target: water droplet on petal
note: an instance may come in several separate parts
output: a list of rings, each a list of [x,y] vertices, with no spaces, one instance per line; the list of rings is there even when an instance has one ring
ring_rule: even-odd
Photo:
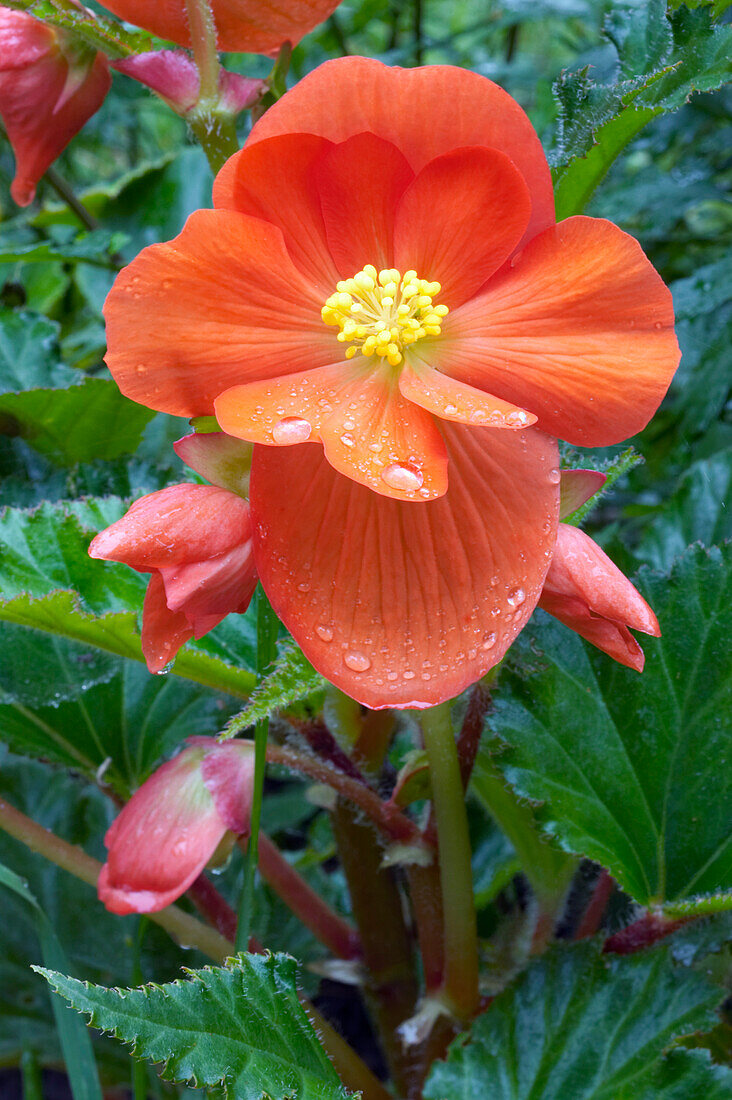
[[[340,437],[343,445],[349,448],[353,448],[355,444],[353,439],[349,434],[344,434]]]
[[[332,641],[334,633],[331,627],[323,625],[320,625],[315,628],[316,633],[320,639],[326,643]]]
[[[449,416],[454,415],[458,412],[457,406],[451,404],[447,404],[444,409],[444,413]]]
[[[509,606],[514,607],[519,607],[525,602],[525,593],[523,589],[519,587],[512,589],[508,592],[507,599]]]
[[[355,672],[364,672],[370,668],[371,662],[368,656],[358,651],[350,651],[343,656],[344,664],[350,669]]]
[[[555,467],[550,469],[547,475],[548,481],[552,484],[558,484],[561,479],[561,473],[559,469]]]
[[[276,443],[285,445],[301,443],[307,441],[310,437],[312,429],[311,425],[307,420],[297,417],[285,417],[273,426],[272,435]]]
[[[391,488],[408,492],[417,490],[422,486],[424,478],[421,470],[409,464],[392,463],[382,471],[381,476],[385,483]]]
[[[487,651],[494,647],[496,641],[496,637],[495,633],[491,632],[485,636],[484,640],[482,644],[482,648]]]

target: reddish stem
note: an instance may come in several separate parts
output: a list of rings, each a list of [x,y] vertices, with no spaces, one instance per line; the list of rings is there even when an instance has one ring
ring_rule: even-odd
[[[361,958],[361,945],[358,933],[323,900],[288,862],[276,846],[266,834],[259,832],[259,870],[262,876],[280,898],[313,934],[337,957],[348,960]],[[243,840],[239,844],[245,849],[247,843]]]
[[[369,787],[337,770],[325,762],[282,746],[267,745],[267,758],[269,762],[283,765],[331,786],[347,800],[359,806],[391,840],[416,845],[425,843],[418,827],[392,803],[385,802]]]
[[[461,729],[457,741],[457,748],[463,787],[467,788],[476,758],[480,740],[484,726],[485,717],[491,702],[491,696],[487,689],[480,683],[476,683],[472,690]]]
[[[600,927],[608,903],[614,888],[614,881],[608,871],[602,868],[594,885],[593,891],[574,936],[574,940],[580,940],[594,935]]]
[[[321,760],[327,761],[340,771],[366,786],[367,782],[358,768],[340,746],[326,725],[321,720],[312,720],[305,722],[294,723],[300,733],[304,736],[311,748]]]
[[[660,914],[649,912],[639,919],[608,938],[603,947],[603,952],[624,955],[635,953],[652,945],[671,934],[688,922],[688,918],[672,920]]]

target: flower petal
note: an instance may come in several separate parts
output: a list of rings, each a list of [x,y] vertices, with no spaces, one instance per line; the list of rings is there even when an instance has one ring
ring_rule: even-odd
[[[618,622],[625,623],[632,628],[654,636],[660,636],[659,624],[651,608],[629,580],[604,552],[585,532],[574,526],[560,523],[557,534],[557,542],[545,585],[545,592],[557,597],[562,596],[583,601],[594,614]]]
[[[275,52],[286,40],[294,45],[337,7],[337,0],[260,0],[211,0],[216,27],[219,49],[226,51],[269,54]],[[102,6],[129,22],[146,29],[163,38],[184,46],[191,46],[186,0],[101,0]]]
[[[141,642],[141,646],[148,670],[152,673],[160,672],[173,661],[182,645],[193,637],[193,629],[183,613],[171,611],[167,605],[163,578],[156,572],[151,576],[143,604]]]
[[[331,294],[340,276],[329,251],[321,206],[316,183],[316,167],[332,147],[328,140],[309,134],[288,134],[253,144],[247,143],[243,149],[228,159],[214,181],[213,198],[215,208],[237,211],[269,222],[281,228],[287,249],[296,267],[308,278],[320,286],[323,298]]]
[[[447,458],[443,442],[432,417],[402,396],[396,384],[373,366],[373,359],[358,358],[272,382],[256,383],[228,390],[216,400],[216,417],[226,433],[270,446],[284,446],[322,440],[328,461],[344,475],[380,493],[401,500],[429,500],[444,494],[447,486]]]
[[[176,453],[183,462],[214,485],[243,496],[248,495],[249,475],[251,466],[252,452],[251,446],[239,439],[234,439],[222,432],[193,433],[174,442],[173,446]]]
[[[290,261],[280,229],[259,220],[226,210],[199,210],[190,216],[180,235],[171,242],[147,247],[117,278],[105,306],[109,352],[105,360],[124,394],[149,407],[184,417],[211,414],[215,397],[228,387],[251,380],[278,376],[333,361],[333,338],[321,321],[322,296]]]
[[[531,613],[540,592],[553,548],[558,508],[556,441],[532,429],[519,433],[464,428],[445,423],[443,429],[450,459],[450,487],[442,499],[415,507],[371,493],[331,469],[315,448],[301,448],[296,452],[255,446],[252,474],[252,511],[255,524],[255,555],[262,582],[275,609],[314,665],[335,684],[367,706],[430,706],[455,695],[498,662]]]
[[[539,602],[539,606],[589,642],[606,653],[616,661],[639,672],[643,671],[645,660],[643,650],[625,624],[593,615],[589,608],[581,599],[544,593]]]
[[[367,264],[373,264],[377,269],[390,268],[394,265],[394,219],[399,200],[414,178],[414,174],[403,154],[391,143],[371,133],[361,133],[330,147],[317,166],[316,177],[330,251],[342,278],[350,278]]]
[[[164,583],[166,603],[170,611],[183,613],[191,626],[195,637],[200,639],[229,613],[243,613],[248,607],[257,583],[251,539],[220,555],[207,560],[163,568],[159,571]]]
[[[560,492],[560,519],[563,520],[576,511],[593,496],[601,490],[607,479],[606,475],[598,470],[588,469],[568,469],[561,471]]]
[[[89,547],[90,557],[123,562],[139,571],[146,572],[165,566],[205,560],[227,551],[249,539],[251,530],[248,502],[235,494],[217,487],[186,483],[171,486],[141,498],[132,505],[126,515],[96,536]]]
[[[529,222],[531,203],[528,189],[520,173],[508,157],[495,149],[474,146],[448,152],[436,158],[424,167],[404,193],[398,209],[394,234],[394,266],[401,271],[415,269],[422,278],[441,282],[439,300],[452,309],[471,297],[509,257],[519,243]]]
[[[433,66],[410,69],[390,68],[375,60],[357,57],[349,57],[326,62],[309,74],[267,111],[254,127],[248,143],[290,132],[309,132],[339,143],[358,133],[372,132],[399,147],[416,173],[431,160],[450,150],[476,144],[497,149],[509,156],[523,176],[531,194],[532,212],[526,239],[554,223],[554,203],[550,172],[539,140],[524,110],[502,89],[481,75],[451,66]]]
[[[399,386],[403,396],[442,419],[479,426],[499,428],[519,429],[533,425],[537,418],[512,404],[449,377],[433,369],[410,352],[409,361],[401,372]]]
[[[119,914],[157,911],[167,906],[183,893],[205,867],[226,831],[226,827],[203,780],[200,769],[201,749],[187,749],[174,759],[156,770],[135,794],[112,824],[105,837],[109,855],[98,882],[99,897],[108,909]]]
[[[218,813],[228,829],[243,836],[249,833],[253,793],[255,758],[253,743],[239,740],[233,740],[225,743],[214,743],[201,763],[201,772],[205,785],[212,797]]]
[[[474,298],[446,318],[433,365],[457,378],[516,403],[538,415],[540,428],[572,443],[585,446],[608,446],[642,430],[662,400],[679,360],[670,293],[634,239],[604,220],[575,216],[538,236]]]

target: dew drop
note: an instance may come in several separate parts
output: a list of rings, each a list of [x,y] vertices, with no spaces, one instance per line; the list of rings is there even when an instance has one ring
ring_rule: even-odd
[[[272,428],[272,436],[277,444],[295,444],[307,441],[310,437],[312,429],[310,424],[307,420],[297,417],[285,417]]]
[[[523,589],[519,587],[512,589],[508,592],[507,599],[509,606],[514,607],[519,607],[525,602],[525,593]]]
[[[494,647],[496,640],[496,634],[492,632],[487,634],[482,644],[482,648],[487,651]]]
[[[548,481],[552,484],[558,484],[561,479],[561,473],[559,468],[554,467],[549,470],[547,475]]]
[[[353,438],[347,434],[343,434],[340,438],[344,446],[351,448],[355,445]]]
[[[306,582],[302,582],[297,585],[298,591],[302,593],[307,593],[310,589],[310,584]]]
[[[403,680],[410,680],[414,679],[416,674],[413,670],[406,670],[403,674]]]
[[[385,483],[391,488],[408,492],[417,490],[422,486],[424,478],[421,470],[408,464],[392,463],[382,471],[381,476]]]
[[[445,405],[444,411],[445,415],[449,416],[454,415],[458,412],[457,406],[451,404]]]
[[[353,671],[358,672],[364,672],[370,668],[371,662],[368,656],[358,651],[352,651],[345,654],[343,659],[346,666]]]
[[[334,633],[331,627],[323,625],[320,625],[315,628],[316,633],[320,639],[326,643],[332,641]]]
[[[525,426],[528,421],[528,415],[523,411],[517,411],[508,414],[506,417],[506,424],[512,427],[519,426]]]
[[[350,418],[343,421],[343,427],[346,431],[350,431],[355,429],[356,425],[354,421]]]
[[[138,375],[142,375],[146,373],[148,368],[145,364],[138,364],[135,368],[135,370]]]

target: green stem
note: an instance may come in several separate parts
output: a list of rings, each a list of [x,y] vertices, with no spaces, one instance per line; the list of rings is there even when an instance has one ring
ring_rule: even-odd
[[[235,120],[232,114],[223,110],[220,104],[219,89],[220,68],[217,49],[216,28],[211,6],[207,0],[185,0],[189,23],[193,53],[200,79],[199,97],[195,106],[186,116],[195,136],[205,153],[213,172],[217,173],[227,159],[239,150]]]
[[[471,851],[464,796],[456,745],[452,729],[449,704],[445,703],[422,712],[421,718],[425,747],[429,761],[433,795],[433,805],[438,836],[440,876],[444,922],[444,994],[457,1016],[468,1021],[477,1010],[479,1001],[478,984],[478,949],[471,860]]]
[[[551,847],[540,835],[531,805],[521,801],[508,787],[505,780],[487,753],[481,753],[472,778],[472,790],[513,845],[523,872],[537,897],[541,909],[553,913],[564,900],[569,883],[578,863],[576,858]]]
[[[726,893],[684,901],[665,903],[662,908],[663,915],[668,918],[679,919],[708,916],[719,913],[732,911],[732,894]]]
[[[21,1065],[23,1100],[44,1100],[44,1096],[40,1065],[34,1051],[30,1049],[24,1049],[21,1058]]]
[[[236,951],[245,951],[249,942],[253,910],[255,877],[258,861],[259,834],[264,783],[266,767],[269,721],[266,717],[255,724],[255,762],[249,840],[240,899],[236,938]],[[256,670],[259,681],[267,672],[275,659],[278,623],[261,586],[257,589],[257,639]]]

